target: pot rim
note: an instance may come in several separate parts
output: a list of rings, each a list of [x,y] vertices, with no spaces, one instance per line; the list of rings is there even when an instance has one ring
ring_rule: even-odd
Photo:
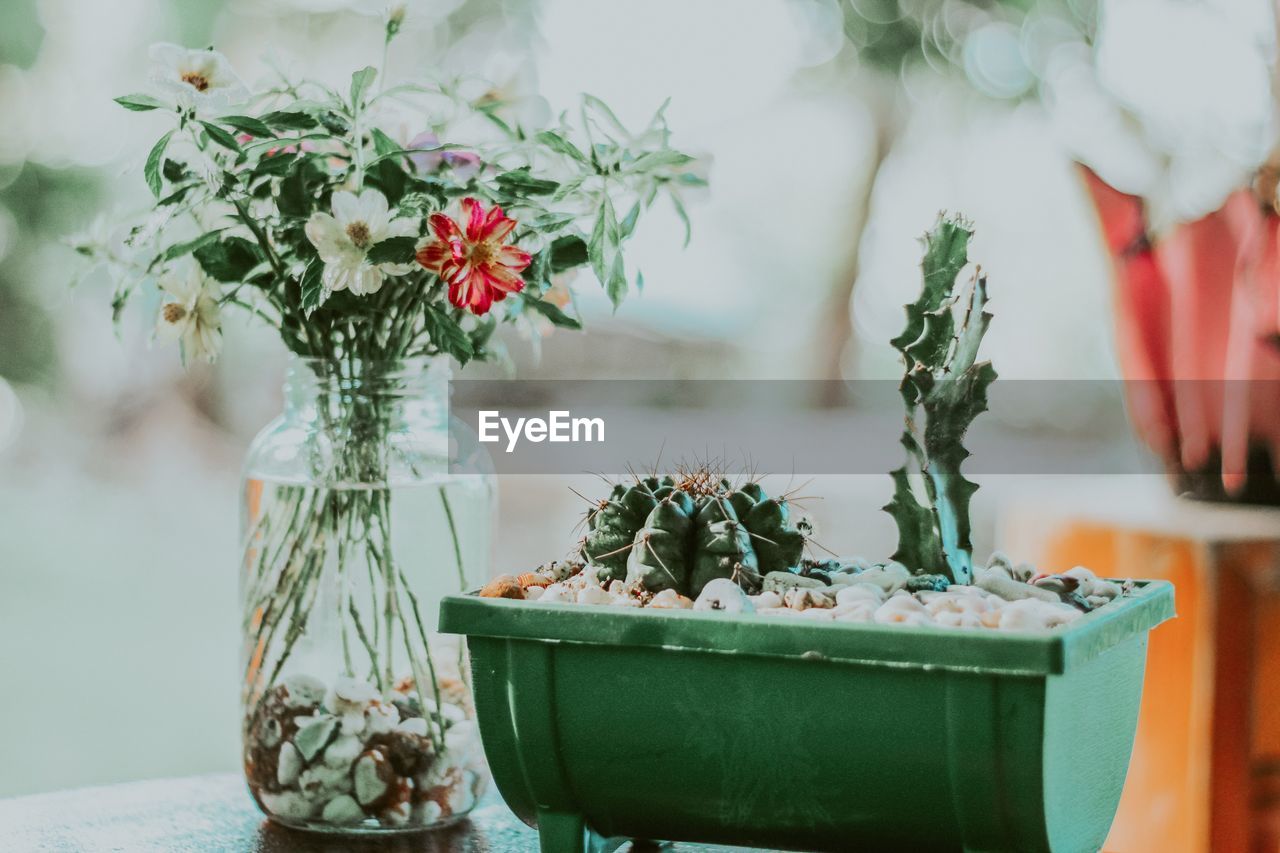
[[[1175,615],[1173,585],[1163,580],[1135,580],[1133,594],[1086,614],[1068,626],[1042,632],[844,622],[800,622],[796,620],[702,611],[594,606],[478,597],[477,591],[447,596],[441,603],[439,631],[470,636],[576,644],[659,648],[740,656],[779,658],[921,669],[1031,676],[1059,675],[1080,666],[1127,639],[1146,632]]]

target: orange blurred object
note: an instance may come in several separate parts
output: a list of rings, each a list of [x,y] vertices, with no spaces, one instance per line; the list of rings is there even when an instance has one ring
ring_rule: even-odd
[[[1178,617],[1151,634],[1142,705],[1132,760],[1116,820],[1104,849],[1110,853],[1272,853],[1280,849],[1280,511],[1270,508],[1230,506],[1180,500],[1143,476],[1119,487],[1057,497],[1054,504],[1021,501],[1002,516],[1000,540],[1008,552],[1053,572],[1083,564],[1103,575],[1164,579],[1175,584]]]

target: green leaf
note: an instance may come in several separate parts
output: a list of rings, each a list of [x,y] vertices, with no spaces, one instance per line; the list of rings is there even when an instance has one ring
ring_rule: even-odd
[[[693,157],[678,151],[667,149],[656,151],[646,152],[627,165],[626,171],[636,173],[654,171],[661,168],[682,166],[694,161]]]
[[[358,109],[363,102],[363,96],[376,76],[377,72],[373,66],[367,66],[352,74],[350,89],[350,102],[353,108]]]
[[[301,304],[304,314],[308,317],[325,302],[328,294],[323,285],[322,278],[324,263],[316,256],[307,266],[300,282]]]
[[[550,269],[554,273],[582,266],[589,262],[588,246],[582,238],[575,235],[565,235],[554,240],[549,247]]]
[[[527,167],[521,169],[505,172],[496,176],[496,180],[500,187],[505,191],[526,195],[548,195],[554,193],[560,186],[559,182],[537,178],[533,176]]]
[[[292,152],[279,152],[261,157],[254,166],[252,172],[256,176],[274,176],[283,175],[289,171],[298,155]]]
[[[191,240],[172,245],[165,249],[161,256],[162,260],[167,261],[182,257],[201,247],[217,241],[221,230],[215,230],[201,235]]]
[[[621,253],[615,253],[610,275],[606,285],[606,292],[615,310],[619,307],[627,295],[628,285],[625,273],[624,262]]]
[[[150,151],[144,167],[144,177],[154,196],[159,197],[162,189],[162,177],[161,172],[163,156],[174,131],[170,131],[163,136]]]
[[[366,257],[368,263],[374,265],[386,263],[402,264],[411,262],[415,259],[418,236],[399,236],[383,240],[371,247]]]
[[[603,284],[607,279],[606,270],[605,240],[606,228],[606,210],[603,206],[598,213],[588,243],[588,255],[594,273],[598,281]],[[606,205],[608,205],[608,200],[606,196]]]
[[[535,140],[556,152],[569,157],[583,164],[589,164],[588,158],[578,147],[557,132],[548,130],[537,133]]]
[[[261,120],[247,116],[234,115],[230,116],[224,116],[217,119],[219,123],[227,125],[237,130],[258,138],[267,138],[273,136],[272,130]]]
[[[424,326],[432,343],[442,352],[453,356],[462,364],[466,364],[475,354],[472,340],[455,320],[433,305],[427,303],[424,307]]]
[[[641,207],[640,202],[636,201],[620,225],[619,230],[619,238],[622,240],[629,238],[633,232],[639,218]]]
[[[167,106],[157,99],[147,94],[138,93],[119,97],[113,99],[116,103],[132,111],[149,111]]]
[[[629,137],[630,133],[610,108],[598,98],[589,94],[583,94],[583,100],[585,105],[593,110],[617,133],[624,138]]]
[[[582,329],[580,321],[566,314],[554,303],[526,296],[523,301],[527,307],[539,313],[557,326],[578,330]]]
[[[684,234],[683,247],[687,248],[691,239],[691,224],[690,219],[682,201],[678,195],[672,192],[670,196],[675,210],[684,227]]]
[[[370,132],[374,143],[375,151],[378,156],[385,156],[395,154],[402,151],[402,147],[388,136],[382,131],[376,128],[372,128]]]
[[[212,140],[223,147],[235,153],[241,153],[241,148],[239,144],[229,132],[213,123],[205,121],[199,122]]]
[[[268,126],[284,130],[309,130],[318,126],[318,121],[307,113],[295,111],[273,111],[261,117],[261,121]]]
[[[244,282],[252,270],[264,262],[257,244],[243,237],[233,235],[222,240],[199,247],[193,253],[195,258],[207,275],[220,282],[227,283]]]

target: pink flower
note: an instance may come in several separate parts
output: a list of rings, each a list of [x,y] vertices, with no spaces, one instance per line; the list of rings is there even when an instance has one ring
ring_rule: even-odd
[[[448,298],[452,304],[478,315],[487,314],[494,301],[502,301],[510,293],[520,292],[525,284],[519,273],[531,264],[531,255],[515,246],[503,244],[518,223],[505,215],[500,207],[494,206],[487,211],[475,198],[463,198],[462,207],[466,223],[465,229],[444,213],[433,213],[428,220],[432,234],[420,246],[416,257],[419,264],[440,276],[448,285]]]

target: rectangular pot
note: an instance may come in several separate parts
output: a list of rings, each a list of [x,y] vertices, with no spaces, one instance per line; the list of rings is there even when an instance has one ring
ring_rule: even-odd
[[[544,853],[611,849],[610,838],[651,838],[807,850],[1098,851],[1106,836],[1120,798],[1134,737],[1150,628],[1173,616],[1173,589],[1167,582],[1140,582],[1135,594],[1048,634],[833,622],[719,613],[550,604],[456,595],[441,603],[441,631],[467,635],[479,725],[496,784],[507,803],[526,822],[539,828]]]

